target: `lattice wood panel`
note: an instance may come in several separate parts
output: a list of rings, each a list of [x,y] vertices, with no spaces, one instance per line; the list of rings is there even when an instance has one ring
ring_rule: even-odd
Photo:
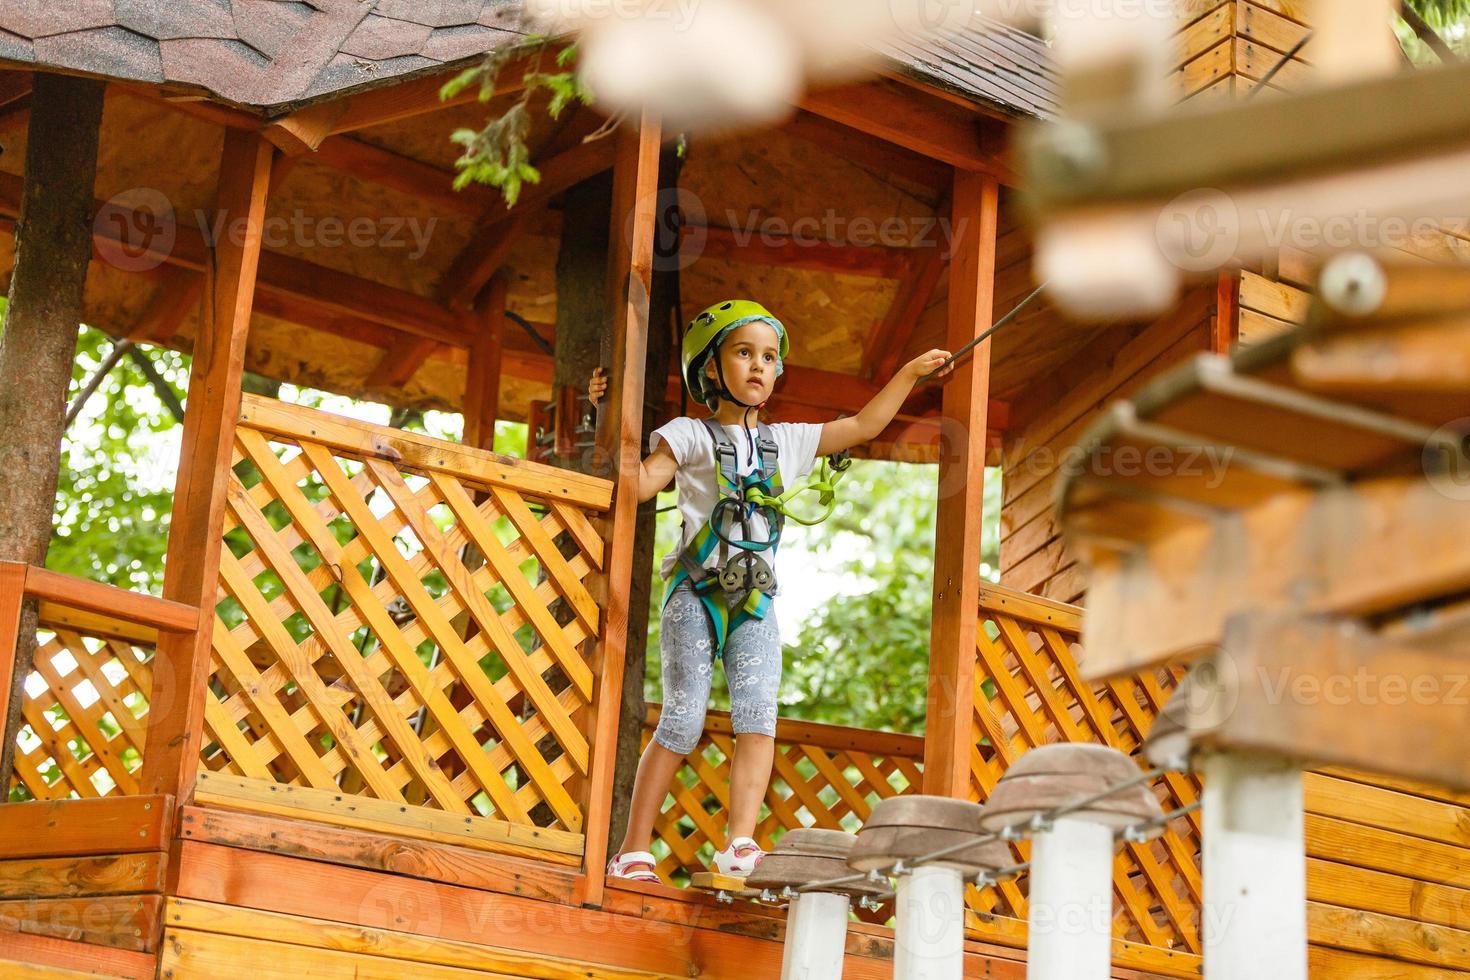
[[[263,399],[247,399],[236,438],[213,634],[213,670],[207,702],[204,764],[215,772],[580,833],[579,781],[587,771],[589,748],[584,716],[594,685],[587,657],[602,616],[583,580],[602,565],[604,546],[588,517],[609,506],[611,486],[603,481]]]
[[[149,706],[153,646],[150,641],[110,636],[49,621],[44,607],[33,671],[26,680],[10,798],[48,800],[136,794]]]
[[[1098,741],[1134,755],[1178,679],[1169,669],[1098,685],[1083,684],[1078,675],[1076,644],[1081,610],[989,585],[982,592],[981,628],[978,638],[971,786],[971,798],[984,802],[1004,772],[1027,748],[1060,741]],[[1172,821],[1162,838],[1145,844],[1126,843],[1114,861],[1115,936],[1155,947],[1180,947],[1199,953],[1198,911],[1201,894],[1199,813]],[[1025,878],[982,891],[969,887],[966,901],[974,911],[1025,919],[1026,915]],[[1195,776],[1172,772],[1155,781],[1154,789],[1165,812],[1198,800],[1200,788]],[[1028,847],[1015,845],[1018,860],[1025,860]]]
[[[768,851],[786,830],[812,826],[857,832],[879,799],[920,791],[923,742],[919,737],[785,720],[778,722],[773,774],[753,837]],[[735,749],[728,712],[708,711],[704,736],[677,771],[675,786],[655,821],[655,852],[659,874],[668,882],[710,868],[714,851],[726,845],[731,760]],[[660,706],[650,704],[642,741],[646,748],[657,722]]]

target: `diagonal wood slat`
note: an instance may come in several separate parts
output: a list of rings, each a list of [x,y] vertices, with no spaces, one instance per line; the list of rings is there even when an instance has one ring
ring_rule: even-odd
[[[137,792],[137,773],[141,767],[151,682],[152,642],[105,635],[49,621],[44,603],[33,670],[26,681],[12,780],[8,789],[10,798],[48,800],[124,795]]]
[[[1080,681],[1072,648],[1078,634],[1081,611],[989,585],[982,592],[981,629],[978,633],[971,799],[986,800],[1005,769],[1028,748],[1059,741],[1092,741],[1136,754],[1168,692],[1178,680],[1171,672],[1091,686]],[[1199,893],[1199,824],[1193,815],[1172,822],[1161,839],[1144,844],[1126,843],[1115,859],[1113,879],[1116,898],[1114,932],[1119,938],[1158,947],[1200,950],[1197,920]],[[1026,918],[1025,897],[1014,881],[987,895],[969,888],[968,902],[975,911],[1019,919]],[[1194,776],[1170,774],[1155,781],[1154,790],[1166,812],[1196,800],[1199,790]],[[1146,687],[1151,692],[1145,706],[1137,692]]]
[[[205,767],[234,781],[217,783],[241,798],[271,799],[250,786],[264,782],[331,794],[336,801],[358,796],[399,805],[411,823],[414,807],[541,829],[563,851],[583,827],[575,786],[588,770],[590,749],[583,721],[594,690],[588,655],[605,618],[584,581],[601,565],[603,543],[593,523],[610,505],[610,483],[284,403],[246,398],[237,427],[223,532],[225,540],[213,629],[213,673],[206,699]],[[560,602],[572,614],[562,623],[551,608]]]
[[[921,789],[922,738],[781,719],[777,724],[775,772],[753,837],[768,850],[786,830],[810,826],[856,831],[879,800]],[[710,710],[701,744],[683,760],[671,791],[655,821],[655,852],[659,874],[670,881],[707,869],[715,850],[725,845],[730,765],[735,745],[728,713]],[[661,706],[652,703],[645,720],[644,745],[651,739]]]

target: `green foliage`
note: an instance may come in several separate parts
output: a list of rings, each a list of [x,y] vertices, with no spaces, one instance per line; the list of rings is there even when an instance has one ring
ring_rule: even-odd
[[[1428,23],[1437,28],[1444,28],[1462,26],[1464,21],[1470,20],[1470,0],[1407,0],[1409,6],[1419,13]]]
[[[126,357],[116,364],[64,437],[52,537],[47,559],[48,567],[72,575],[156,594],[160,593],[181,428],[134,360]],[[104,332],[83,326],[80,332],[68,400],[71,404],[116,343]],[[169,350],[138,347],[181,401],[189,372],[189,357]]]
[[[573,102],[591,103],[592,97],[570,66],[575,59],[577,47],[570,45],[557,52],[555,66],[568,70],[552,72],[541,71],[539,66],[528,70],[523,77],[524,86],[517,101],[499,117],[488,120],[480,130],[461,128],[451,134],[450,139],[466,151],[456,160],[457,175],[452,186],[458,191],[472,182],[485,184],[499,189],[508,206],[514,206],[525,183],[540,183],[540,172],[530,161],[526,139],[532,122],[531,99],[538,91],[547,93],[546,113],[554,120]],[[488,54],[478,63],[465,69],[441,88],[441,99],[448,100],[477,84],[479,102],[488,103],[494,97],[496,79],[512,57],[524,55],[527,50],[506,48]],[[539,37],[533,50],[538,50],[548,42]]]
[[[1460,58],[1470,57],[1470,0],[1408,0],[1408,3]],[[1439,64],[1441,60],[1414,32],[1405,22],[1396,19],[1394,26],[1399,42],[1410,59],[1416,66],[1429,67]]]
[[[812,587],[829,597],[800,628],[795,642],[786,645],[780,707],[781,716],[872,729],[922,734],[926,711],[937,477],[936,466],[857,460],[839,488],[839,503],[830,520],[802,533],[807,546],[816,552],[821,576]],[[998,580],[1000,472],[987,469],[980,576]],[[645,694],[650,701],[662,700],[658,648],[658,601],[650,608],[650,635]],[[676,543],[679,521],[675,512],[660,517],[653,574],[654,597],[662,596],[658,562]],[[795,589],[789,550],[777,567],[784,595]],[[722,681],[715,682],[711,706],[728,710],[728,693]]]
[[[46,566],[70,575],[155,594],[160,594],[182,429],[134,360],[126,356],[112,368],[63,439],[53,531]],[[111,351],[115,341],[99,329],[81,327],[67,404],[73,401]],[[186,394],[190,357],[164,348],[139,347],[181,402]],[[280,394],[288,401],[361,417],[367,403],[285,384]],[[452,440],[460,438],[461,420],[457,414],[413,412],[398,420],[404,429]],[[525,424],[500,421],[496,427],[496,450],[521,457],[526,452]],[[279,503],[271,503],[265,514],[275,527],[289,519]],[[243,530],[226,535],[226,544],[240,554],[247,547]],[[304,490],[313,501],[324,495],[326,489],[309,484]],[[248,464],[242,464],[240,476],[253,484]],[[387,421],[387,409],[377,409],[377,421]],[[334,527],[340,537],[347,531]]]

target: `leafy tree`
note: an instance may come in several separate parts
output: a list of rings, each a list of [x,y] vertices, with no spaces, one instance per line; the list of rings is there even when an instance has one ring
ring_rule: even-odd
[[[165,406],[165,399],[136,358],[118,360],[64,436],[52,541],[47,559],[48,567],[72,575],[156,594],[160,592],[182,425]],[[72,403],[118,342],[101,331],[85,327],[80,330],[68,405]],[[146,358],[159,382],[177,400],[182,400],[189,372],[189,356],[168,350],[138,347],[139,357]]]

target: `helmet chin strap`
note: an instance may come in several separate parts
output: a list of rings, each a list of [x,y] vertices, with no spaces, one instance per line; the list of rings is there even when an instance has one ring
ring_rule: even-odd
[[[740,405],[748,410],[761,408],[765,401],[754,404],[746,403],[734,395],[725,379],[719,349],[712,353],[720,386],[719,396],[736,404]]]
[[[764,405],[764,401],[754,404],[747,403],[736,397],[730,389],[725,379],[719,349],[713,352],[717,376],[720,384],[719,396],[743,407],[741,427],[744,432],[748,448],[748,459],[753,461],[755,457],[755,450],[754,439],[749,433],[749,417],[752,411],[756,411]]]

